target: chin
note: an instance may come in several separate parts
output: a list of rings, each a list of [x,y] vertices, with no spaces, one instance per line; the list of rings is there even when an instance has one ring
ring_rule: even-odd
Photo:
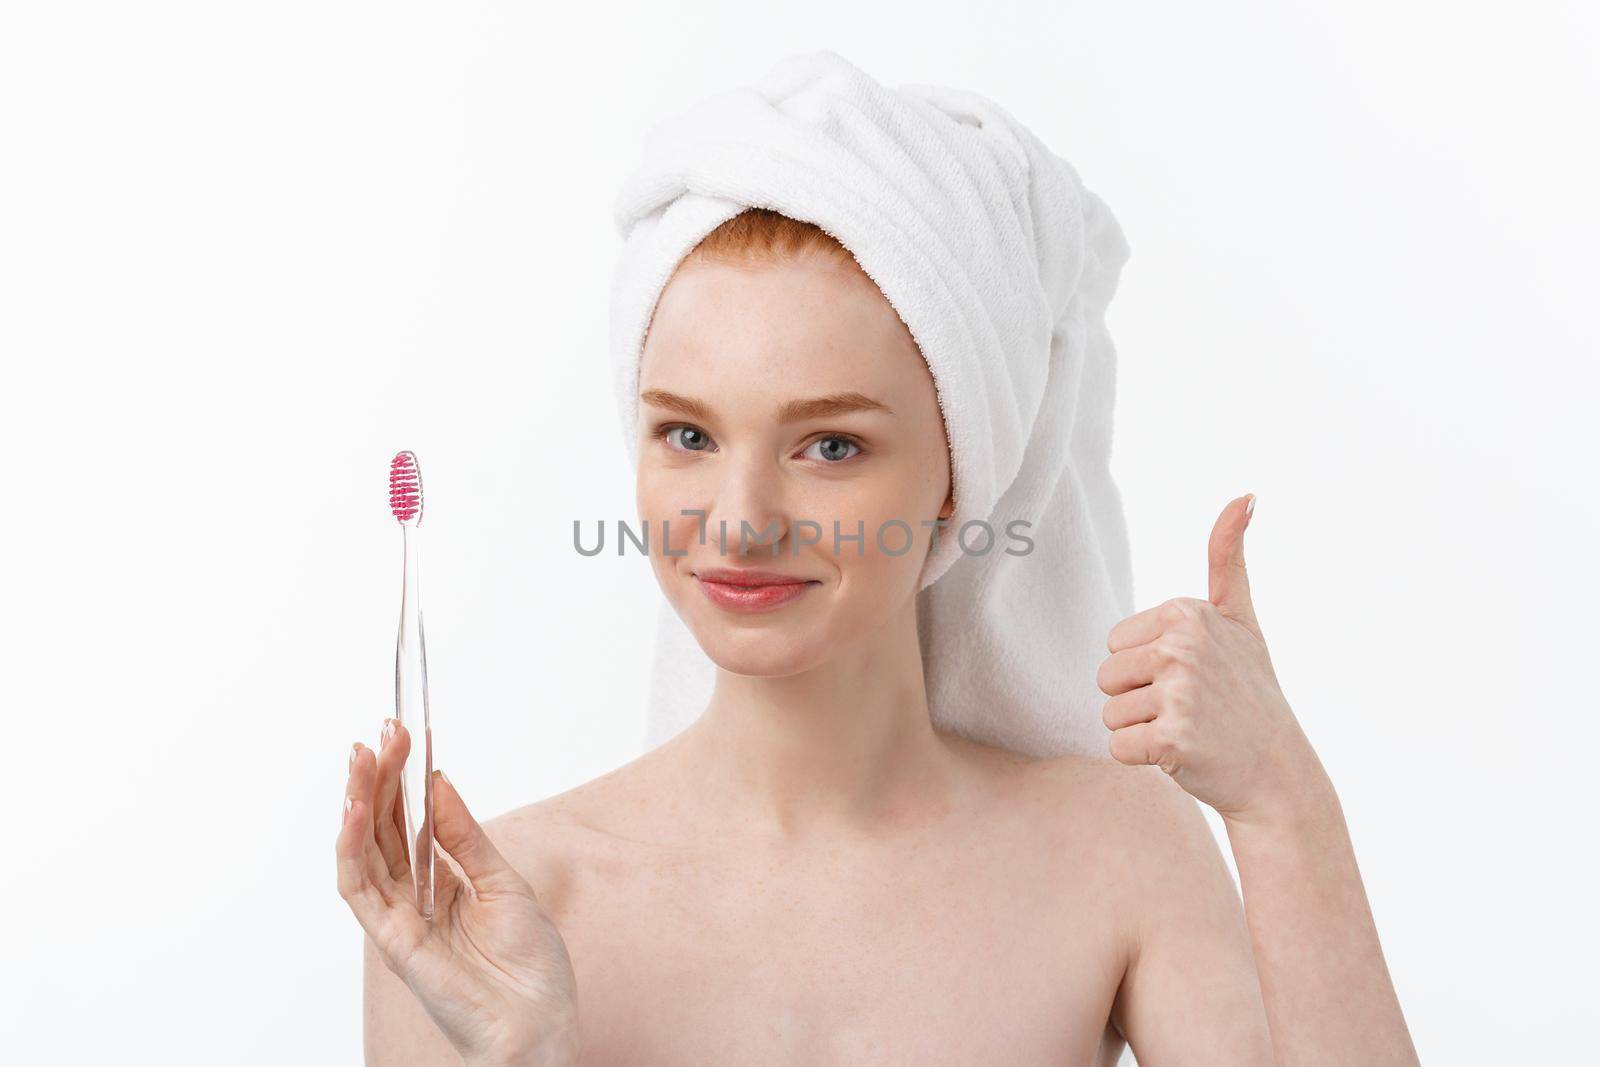
[[[779,621],[773,616],[730,617],[721,615],[712,607],[713,618],[700,611],[684,619],[700,647],[717,666],[734,674],[757,677],[783,677],[810,669],[827,660],[834,652],[833,642],[817,638],[818,629],[825,634],[828,628],[811,619],[804,625]],[[751,619],[762,620],[752,625]]]

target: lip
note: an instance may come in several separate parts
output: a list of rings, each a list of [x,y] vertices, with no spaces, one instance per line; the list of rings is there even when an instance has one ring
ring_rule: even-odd
[[[798,600],[820,582],[778,572],[735,568],[713,568],[694,573],[698,586],[712,603],[726,610],[742,613],[755,613],[776,610]]]

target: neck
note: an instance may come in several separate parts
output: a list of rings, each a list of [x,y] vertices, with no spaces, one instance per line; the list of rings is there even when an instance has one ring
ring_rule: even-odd
[[[873,832],[923,821],[944,807],[956,768],[953,749],[931,724],[913,603],[905,609],[872,637],[810,669],[782,677],[742,676],[718,669],[715,689],[704,713],[682,734],[683,757],[712,803],[732,822],[754,832],[795,839],[815,833]]]

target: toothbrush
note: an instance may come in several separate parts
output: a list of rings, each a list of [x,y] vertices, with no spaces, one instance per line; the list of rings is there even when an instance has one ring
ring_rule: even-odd
[[[424,919],[431,919],[434,906],[432,752],[425,649],[420,601],[419,544],[423,505],[422,483],[416,456],[408,450],[395,454],[390,467],[390,509],[402,528],[404,560],[402,606],[397,642],[395,679],[396,717],[410,734],[411,748],[402,770],[401,787],[407,845],[418,910]]]

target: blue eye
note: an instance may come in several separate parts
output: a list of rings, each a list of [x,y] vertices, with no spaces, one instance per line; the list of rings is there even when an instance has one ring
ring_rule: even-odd
[[[866,451],[863,445],[848,435],[834,434],[819,438],[811,443],[802,454],[803,458],[812,459],[831,464],[841,463]],[[667,442],[674,450],[686,452],[711,452],[717,450],[711,438],[703,431],[691,425],[679,424],[667,424],[653,430],[651,436]]]
[[[676,447],[684,451],[707,451],[710,447],[710,437],[692,426],[678,425],[671,425],[658,428],[653,435],[671,442],[673,434],[681,434],[680,443]]]
[[[807,448],[806,455],[810,458],[816,458],[828,462],[841,462],[854,456],[862,451],[861,446],[848,437],[834,435],[820,438]],[[811,450],[820,447],[820,456],[810,457]],[[854,452],[845,452],[849,449],[854,449]]]

